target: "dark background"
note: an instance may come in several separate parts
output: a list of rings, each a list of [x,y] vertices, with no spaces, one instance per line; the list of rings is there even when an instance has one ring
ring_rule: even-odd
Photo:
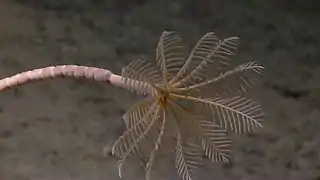
[[[320,0],[314,0],[196,0],[80,0],[0,0],[0,76],[5,77],[28,69],[60,64],[76,64],[100,67],[119,73],[122,67],[141,54],[152,58],[158,38],[163,30],[172,30],[180,32],[186,41],[192,44],[206,32],[214,30],[220,37],[239,36],[241,40],[239,52],[235,60],[244,61],[256,60],[266,67],[265,75],[257,92],[266,113],[265,128],[258,133],[236,138],[233,164],[226,166],[214,164],[201,169],[200,179],[241,180],[320,180],[320,174],[320,25]],[[135,101],[136,97],[123,90],[106,85],[93,82],[69,79],[55,79],[26,85],[0,93],[0,180],[119,180],[115,159],[104,153],[124,129],[121,117],[127,108]],[[125,167],[125,179],[135,180],[143,179],[143,170],[139,169],[137,162],[131,161]],[[163,164],[154,172],[154,179],[177,179],[174,168]]]

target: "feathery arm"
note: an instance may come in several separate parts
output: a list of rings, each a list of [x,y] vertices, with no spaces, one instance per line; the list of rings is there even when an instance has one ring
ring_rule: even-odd
[[[134,84],[131,84],[132,87],[128,87],[123,80],[122,76],[117,75],[108,70],[94,67],[81,66],[75,65],[61,65],[57,66],[53,66],[36,69],[19,73],[10,77],[7,77],[0,80],[0,91],[27,83],[39,80],[48,79],[46,78],[67,77],[82,78],[89,79],[100,82],[104,82],[109,83],[117,87],[126,88],[124,89],[130,88],[134,90],[138,90],[138,86]],[[142,92],[142,94],[148,94],[151,92]]]

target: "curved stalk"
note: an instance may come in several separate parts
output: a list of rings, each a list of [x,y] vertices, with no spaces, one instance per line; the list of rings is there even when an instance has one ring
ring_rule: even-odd
[[[117,87],[120,87],[125,89],[129,88],[140,92],[140,94],[151,95],[153,92],[149,90],[142,92],[138,85],[139,83],[134,83],[129,86],[133,86],[128,88],[128,86],[122,76],[117,75],[108,70],[100,68],[84,66],[72,65],[60,65],[56,66],[52,66],[36,69],[31,70],[19,73],[9,77],[4,78],[0,80],[0,91],[2,91],[17,86],[31,82],[52,78],[61,77],[66,77],[81,78],[90,79],[98,82],[109,83]],[[142,84],[146,82],[141,82]]]

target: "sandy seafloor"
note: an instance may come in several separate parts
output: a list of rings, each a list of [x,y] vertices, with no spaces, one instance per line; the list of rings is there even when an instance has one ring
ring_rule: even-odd
[[[152,59],[158,38],[163,30],[174,30],[180,32],[187,42],[193,43],[206,32],[214,30],[220,37],[237,36],[241,37],[241,44],[235,60],[243,61],[256,60],[266,67],[265,76],[261,80],[261,85],[255,93],[264,106],[266,117],[264,129],[251,135],[236,138],[235,142],[233,163],[229,165],[209,164],[200,170],[200,180],[320,180],[320,34],[320,6],[318,1],[208,1],[202,0],[128,1],[124,0],[112,1],[93,1],[34,0],[26,1],[0,0],[0,76],[4,77],[29,69],[61,64],[73,64],[93,66],[109,69],[116,73],[120,73],[122,67],[138,56],[145,55]],[[119,180],[116,159],[103,153],[125,129],[121,118],[123,113],[138,98],[125,91],[106,84],[68,78],[32,83],[0,93],[0,180]],[[125,167],[123,180],[143,180],[143,173],[137,162],[131,161]],[[154,171],[153,180],[178,179],[173,166],[162,164]]]

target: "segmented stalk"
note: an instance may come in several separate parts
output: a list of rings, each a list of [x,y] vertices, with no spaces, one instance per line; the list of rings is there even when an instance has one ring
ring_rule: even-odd
[[[10,77],[7,77],[0,80],[0,91],[2,91],[17,86],[31,82],[52,78],[61,77],[66,77],[81,78],[90,79],[99,82],[104,82],[109,83],[115,86],[127,89],[129,88],[134,91],[136,91],[140,94],[150,94],[154,93],[147,89],[143,91],[133,83],[131,87],[127,87],[124,82],[123,77],[112,73],[111,71],[104,69],[93,67],[82,66],[74,65],[59,65],[57,66],[52,66],[36,69],[31,70],[19,73]]]

